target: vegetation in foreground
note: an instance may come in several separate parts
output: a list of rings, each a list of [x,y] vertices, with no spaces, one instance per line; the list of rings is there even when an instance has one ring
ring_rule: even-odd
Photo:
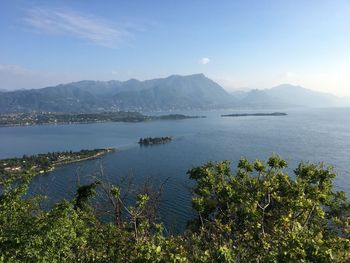
[[[344,193],[332,190],[333,180],[336,176],[332,169],[321,164],[301,163],[296,167],[293,178],[284,171],[288,164],[278,156],[273,156],[265,162],[258,160],[251,162],[246,159],[240,159],[236,173],[232,173],[228,161],[210,162],[202,166],[192,168],[187,174],[194,182],[192,202],[198,217],[193,219],[184,233],[176,236],[167,233],[156,215],[158,195],[147,187],[139,192],[133,205],[126,205],[125,199],[126,189],[102,180],[97,180],[91,184],[79,187],[74,199],[57,203],[52,209],[45,211],[40,209],[40,197],[24,198],[30,177],[29,171],[20,181],[2,180],[0,202],[0,261],[5,262],[350,262],[350,205]],[[114,214],[114,222],[105,223],[99,220],[93,203],[95,194],[100,192],[105,194]]]

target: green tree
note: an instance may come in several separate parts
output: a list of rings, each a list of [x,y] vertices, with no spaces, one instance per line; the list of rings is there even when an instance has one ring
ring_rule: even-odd
[[[166,233],[164,227],[155,215],[159,200],[159,191],[154,192],[148,184],[135,193],[135,200],[125,203],[120,186],[95,183],[79,187],[72,201],[62,200],[46,211],[40,208],[41,196],[27,197],[26,192],[34,171],[30,171],[20,176],[0,178],[0,250],[0,262],[173,262],[350,262],[350,205],[344,193],[333,190],[334,170],[322,164],[301,163],[290,177],[286,172],[287,162],[275,155],[265,161],[258,160],[251,162],[244,158],[239,161],[237,172],[232,174],[229,161],[211,162],[192,169],[187,173],[195,182],[192,201],[198,216],[192,223],[190,228],[182,234],[174,236]],[[91,205],[98,187],[106,192],[113,202],[112,210],[117,208],[117,221],[113,223],[102,220]]]
[[[251,162],[244,158],[239,161],[237,173],[231,174],[230,163],[226,161],[214,163],[210,162],[202,166],[191,169],[188,173],[191,179],[196,180],[196,185],[193,190],[194,195],[192,199],[193,206],[199,215],[194,224],[207,241],[218,245],[213,245],[210,254],[215,256],[219,251],[227,261],[288,262],[344,262],[350,260],[349,222],[350,208],[344,192],[336,192],[332,190],[335,174],[332,168],[308,163],[301,163],[295,171],[294,180],[283,170],[287,167],[287,162],[275,154],[265,162],[258,160]]]

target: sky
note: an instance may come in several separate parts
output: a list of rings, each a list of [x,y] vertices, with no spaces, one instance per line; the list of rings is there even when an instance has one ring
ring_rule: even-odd
[[[332,93],[341,96],[350,96],[350,0],[222,0],[218,1],[194,0],[153,0],[106,1],[86,0],[35,1],[25,0],[0,0],[0,89],[7,90],[37,88],[86,79],[97,80],[126,80],[131,78],[144,79],[164,77],[174,74],[184,75],[202,73],[220,84],[227,90],[262,88],[268,88],[284,83],[288,83],[315,90]]]

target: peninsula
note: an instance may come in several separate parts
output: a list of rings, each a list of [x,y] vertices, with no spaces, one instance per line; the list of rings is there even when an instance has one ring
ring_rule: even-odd
[[[167,115],[153,116],[143,115],[142,113],[136,112],[116,111],[118,112],[109,112],[87,113],[69,113],[47,112],[14,113],[8,113],[0,114],[0,127],[19,126],[39,125],[48,124],[84,124],[88,123],[111,122],[140,122],[158,120],[178,120],[196,118],[203,118],[206,116],[190,116],[179,114],[171,114]]]
[[[83,150],[75,152],[71,151],[59,152],[51,152],[44,154],[32,155],[30,156],[24,155],[20,158],[14,158],[4,159],[0,160],[0,178],[6,177],[10,175],[19,175],[28,171],[30,171],[34,174],[42,174],[48,172],[53,171],[57,166],[97,158],[101,156],[114,151],[113,147],[104,149]]]
[[[221,117],[238,117],[255,116],[286,116],[287,114],[288,113],[278,112],[274,112],[272,113],[243,113],[233,114],[221,115]]]

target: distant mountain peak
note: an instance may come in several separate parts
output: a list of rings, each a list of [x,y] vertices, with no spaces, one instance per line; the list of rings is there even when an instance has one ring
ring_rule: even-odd
[[[86,80],[39,89],[14,92],[12,94],[4,93],[5,95],[0,97],[0,112],[23,111],[49,111],[72,112],[83,112],[121,110],[146,111],[204,109],[224,108],[231,107],[235,104],[235,99],[229,94],[218,84],[199,73],[185,76],[177,75],[172,75],[165,78],[154,79],[141,81],[136,79],[130,79],[126,81],[92,81]]]
[[[307,89],[301,86],[297,85],[296,85],[285,83],[278,85],[271,88],[269,89],[300,89],[307,90]]]
[[[202,73],[197,73],[193,74],[187,76],[192,77],[190,76],[194,77],[197,77],[208,78]]]
[[[202,73],[196,73],[194,74],[185,75],[175,74],[171,75],[167,77],[164,78],[208,78]]]
[[[131,78],[127,80],[126,79],[125,83],[137,83],[141,82],[141,81],[135,78]]]

